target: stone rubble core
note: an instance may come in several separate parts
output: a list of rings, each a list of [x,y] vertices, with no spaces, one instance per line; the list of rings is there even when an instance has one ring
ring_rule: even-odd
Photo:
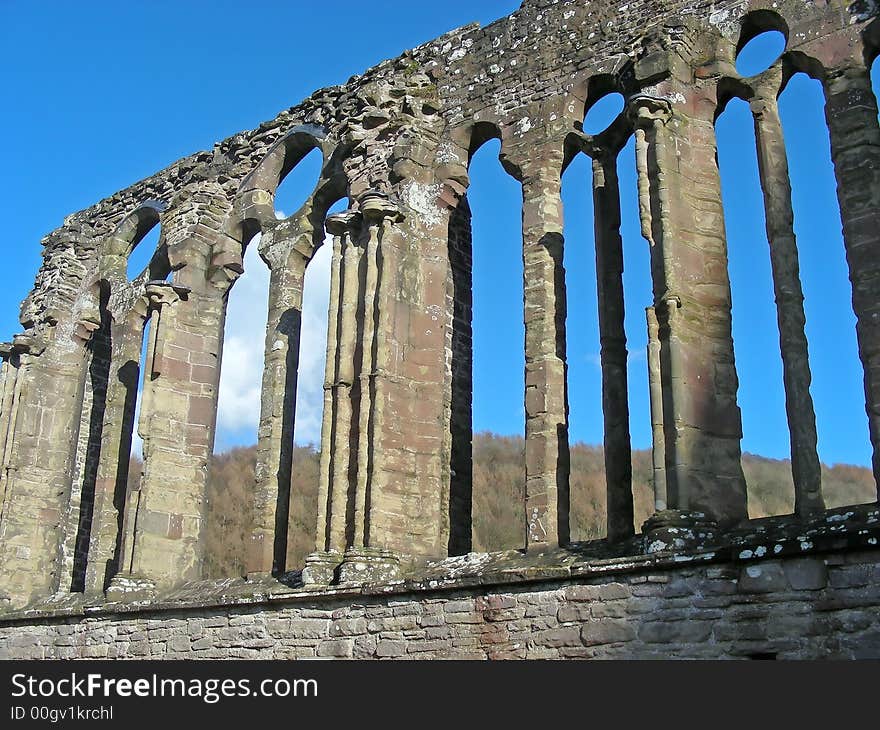
[[[44,239],[43,264],[21,310],[22,332],[0,347],[0,591],[9,622],[61,613],[138,610],[165,604],[189,585],[214,595],[203,575],[203,509],[214,436],[227,294],[243,270],[244,249],[259,232],[259,253],[271,271],[256,466],[244,585],[337,598],[360,590],[411,591],[414,584],[476,580],[501,559],[507,573],[531,575],[536,561],[559,579],[572,578],[580,556],[599,555],[617,565],[664,555],[667,566],[734,549],[763,524],[748,520],[725,237],[713,122],[732,98],[748,100],[754,119],[779,326],[795,495],[794,531],[840,514],[824,509],[789,176],[776,99],[792,74],[803,71],[823,85],[865,388],[875,478],[880,474],[880,132],[868,68],[880,49],[880,29],[873,4],[799,1],[694,3],[525,0],[517,12],[488,26],[467,25],[313,96],[256,129],[234,135],[72,216]],[[501,163],[522,185],[525,351],[525,476],[522,506],[522,551],[502,557],[471,554],[472,261],[468,166],[476,150],[491,137],[501,139]],[[588,549],[570,545],[566,311],[561,174],[580,152],[592,159],[607,496],[607,539]],[[631,136],[635,138],[641,230],[650,253],[654,302],[646,313],[656,512],[637,536],[633,520],[617,156]],[[298,488],[291,478],[304,275],[326,234],[333,248],[315,552],[301,566],[286,565],[288,516]],[[319,182],[302,208],[280,221],[273,197],[281,180],[314,148],[324,157]],[[787,50],[766,72],[744,79],[734,69],[737,50],[766,29],[783,32]],[[600,135],[583,132],[584,112],[610,91],[624,95],[625,111]],[[836,525],[852,538],[826,548],[865,555],[877,542],[873,531],[848,518]],[[130,281],[125,268],[133,248],[158,224],[160,240],[146,269]],[[129,456],[135,432],[143,439],[143,471],[129,489]],[[144,390],[137,424],[134,405],[140,381]],[[342,197],[349,209],[327,215]]]

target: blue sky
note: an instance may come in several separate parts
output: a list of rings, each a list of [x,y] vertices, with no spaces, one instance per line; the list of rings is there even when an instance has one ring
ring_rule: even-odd
[[[5,210],[5,265],[0,272],[0,340],[17,332],[17,307],[31,286],[40,260],[39,239],[69,214],[237,131],[254,127],[324,86],[343,82],[377,62],[468,22],[485,24],[516,9],[519,0],[448,1],[444,3],[406,3],[393,0],[323,4],[268,2],[246,6],[235,1],[41,3],[7,0],[0,5],[0,77],[8,108],[0,120],[7,173],[0,181]],[[791,165],[822,459],[828,462],[869,463],[867,428],[843,248],[820,91],[816,83],[796,76],[780,101]],[[742,104],[733,104],[718,122],[719,152],[728,235],[745,450],[785,459],[789,450],[769,258],[750,116]],[[472,165],[471,204],[474,212],[475,352],[474,429],[519,434],[523,429],[520,187],[500,170],[494,141],[479,151]],[[564,175],[571,419],[572,440],[601,442],[600,383],[589,160],[580,155]],[[649,445],[644,310],[651,300],[647,247],[638,230],[632,143],[623,151],[620,164],[631,385],[631,416],[634,446]],[[326,261],[310,265],[305,318],[315,324],[304,343],[310,370],[297,408],[302,409],[298,440],[313,440],[320,413],[313,400],[320,391],[322,320],[326,315]],[[220,446],[254,441],[253,382],[245,377],[260,364],[234,358],[232,346],[225,364]],[[247,273],[232,292],[230,336],[242,350],[254,336],[254,319],[264,307],[265,270],[252,252],[246,262]],[[290,213],[318,175],[315,161],[305,161],[279,191],[279,208]]]

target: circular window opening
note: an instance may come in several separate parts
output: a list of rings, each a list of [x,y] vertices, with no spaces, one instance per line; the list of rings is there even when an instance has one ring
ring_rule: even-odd
[[[323,161],[321,150],[316,147],[304,156],[282,180],[275,191],[274,200],[275,214],[277,219],[284,219],[299,211],[312,193],[320,177]]]
[[[583,129],[586,134],[595,135],[605,131],[621,113],[624,107],[624,96],[618,92],[611,92],[601,97],[588,108],[584,118]]]
[[[786,39],[782,32],[775,30],[760,33],[747,42],[738,53],[736,59],[736,70],[742,77],[750,77],[761,73],[769,68],[781,55],[785,49]]]

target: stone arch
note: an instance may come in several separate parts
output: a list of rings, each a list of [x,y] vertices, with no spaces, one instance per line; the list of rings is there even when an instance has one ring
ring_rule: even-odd
[[[809,359],[803,299],[803,278],[794,228],[795,215],[789,165],[785,150],[778,100],[787,89],[792,78],[801,73],[827,87],[828,79],[827,64],[832,60],[834,49],[808,43],[792,49],[789,44],[779,58],[764,71],[748,79],[726,76],[719,80],[715,119],[716,123],[732,99],[741,99],[750,106],[755,130],[759,174],[770,254],[786,405],[786,414],[791,441],[792,478],[794,491],[794,511],[801,516],[825,507],[819,458],[816,418],[811,391],[812,376]],[[749,40],[768,30],[780,31],[789,41],[789,25],[779,13],[769,10],[756,10],[744,17],[736,48],[738,52]]]
[[[735,48],[735,56],[752,40],[763,33],[771,31],[780,32],[788,42],[790,33],[788,24],[781,14],[771,9],[754,9],[743,16],[739,24],[739,33]]]
[[[257,165],[243,180],[235,196],[234,211],[226,227],[226,232],[240,240],[249,239],[259,231],[264,231],[277,225],[274,207],[274,194],[284,177],[313,149],[320,147],[324,161],[322,166],[321,179],[334,179],[342,173],[340,154],[343,150],[336,146],[323,128],[312,125],[300,125],[294,127],[279,140],[272,145]],[[291,212],[288,218],[296,218],[311,209],[310,198],[300,210]]]
[[[254,520],[247,530],[241,563],[245,573],[282,573],[286,570],[287,534],[290,508],[294,426],[302,303],[306,270],[324,241],[324,221],[331,206],[340,199],[349,197],[350,185],[343,166],[348,149],[328,137],[326,131],[313,125],[300,125],[295,127],[274,144],[241,184],[234,200],[232,211],[212,253],[212,280],[225,294],[243,272],[244,249],[260,233],[259,252],[270,273],[268,325],[264,347],[263,393],[251,511]],[[280,220],[275,216],[274,195],[281,181],[310,152],[317,148],[322,152],[323,164],[315,187],[300,209]]]
[[[164,202],[156,200],[146,200],[133,211],[124,217],[101,247],[101,257],[107,263],[107,257],[120,257],[125,263],[148,234],[157,226],[162,226],[161,219],[168,208]],[[134,275],[134,279],[146,281],[165,279],[171,271],[163,227],[160,231],[158,244],[144,270]],[[125,273],[125,265],[117,259],[111,259],[108,265],[118,273]]]
[[[76,336],[83,343],[85,355],[79,401],[81,406],[77,435],[72,444],[72,465],[68,517],[60,542],[57,589],[79,592],[103,589],[117,568],[118,538],[104,533],[107,521],[121,531],[128,479],[129,458],[134,431],[135,395],[138,389],[137,374],[143,367],[141,349],[150,321],[149,308],[140,304],[147,282],[165,280],[172,272],[163,230],[146,266],[130,280],[127,268],[128,259],[149,233],[159,225],[167,207],[163,201],[146,200],[125,216],[98,245],[99,259],[96,274],[83,290],[76,314]]]
[[[568,102],[568,109],[577,108],[581,117],[573,120],[574,130],[566,134],[563,174],[581,153],[591,162],[593,233],[598,321],[598,335],[605,489],[605,530],[588,520],[590,538],[603,535],[613,542],[631,536],[651,510],[643,493],[633,490],[633,454],[630,412],[636,399],[633,395],[634,386],[629,373],[631,348],[625,325],[627,314],[633,311],[633,289],[624,294],[624,260],[623,227],[638,231],[638,212],[633,220],[622,219],[622,200],[619,168],[622,158],[630,159],[635,129],[632,110],[641,92],[634,78],[632,60],[619,56],[613,65],[580,81]],[[581,122],[597,102],[611,93],[623,95],[625,104],[619,114],[602,130],[594,134],[585,133]],[[647,276],[646,302],[654,301],[651,289],[655,256],[653,246],[644,268]],[[653,393],[649,353],[646,379],[642,382],[643,392]],[[653,442],[662,441],[662,424],[654,424]],[[566,338],[571,328],[572,342],[576,339],[577,327],[566,327]],[[651,344],[649,316],[646,341],[650,354]],[[590,512],[577,514],[576,519],[595,518]],[[566,276],[574,273],[573,265],[566,264]],[[645,337],[645,327],[641,325],[638,337]],[[603,509],[599,504],[594,511],[600,515]],[[638,164],[630,172],[637,177]],[[662,462],[662,455],[655,454],[655,460]],[[652,411],[651,418],[662,417]],[[646,411],[650,405],[643,399]]]
[[[451,210],[448,223],[447,246],[449,265],[447,288],[452,304],[451,352],[450,377],[451,403],[448,426],[451,436],[450,455],[449,534],[448,551],[450,555],[463,554],[471,550],[474,501],[474,460],[473,424],[474,384],[473,267],[474,255],[472,241],[471,210],[467,192],[471,185],[469,170],[476,153],[493,139],[500,142],[498,159],[505,174],[521,184],[522,171],[507,153],[512,126],[503,126],[495,121],[477,120],[463,126],[455,131],[454,142],[459,152],[459,164],[443,168],[444,183],[454,190],[455,205]],[[520,521],[519,504],[509,505],[513,512],[505,522]],[[508,526],[498,533],[499,538],[511,531]],[[515,541],[521,539],[517,528]],[[481,502],[478,492],[476,505]]]

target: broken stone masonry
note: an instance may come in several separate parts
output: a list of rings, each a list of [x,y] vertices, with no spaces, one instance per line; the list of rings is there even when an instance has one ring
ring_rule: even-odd
[[[880,473],[880,125],[868,70],[880,47],[874,3],[809,0],[686,2],[525,0],[517,12],[488,26],[468,25],[312,96],[251,131],[242,132],[72,216],[44,239],[43,264],[20,312],[23,331],[1,347],[0,412],[0,654],[7,656],[402,656],[492,656],[699,655],[698,645],[715,642],[718,655],[767,652],[880,656],[877,506],[824,510],[788,170],[776,98],[794,72],[804,72],[822,83],[852,289],[876,477]],[[525,478],[522,503],[522,551],[489,555],[471,554],[471,245],[467,166],[477,149],[490,138],[500,138],[502,166],[522,184],[525,350]],[[735,96],[749,102],[753,114],[777,307],[797,508],[789,517],[749,521],[740,453],[741,428],[714,120]],[[245,577],[214,582],[203,578],[203,506],[214,435],[227,293],[243,271],[243,251],[256,234],[271,277],[265,351],[259,436]],[[581,152],[592,158],[598,296],[608,513],[607,540],[572,545],[568,525],[569,459],[561,173]],[[637,534],[633,524],[617,154],[635,136],[641,230],[650,253],[654,301],[647,313],[656,513]],[[301,565],[285,564],[288,512],[298,493],[290,473],[304,271],[320,245],[333,245],[315,552]],[[272,198],[281,180],[314,147],[324,155],[320,180],[302,209],[277,221]],[[784,33],[787,50],[767,71],[744,79],[734,69],[737,50],[766,29]],[[610,91],[623,94],[626,108],[606,131],[594,137],[583,132],[585,110]],[[130,281],[126,258],[155,225],[162,232],[148,267]],[[736,614],[758,594],[767,610],[741,631]],[[143,439],[143,473],[129,481],[129,453],[135,432]],[[797,600],[805,625],[773,624],[790,613]],[[666,608],[669,618],[652,627],[641,614]],[[134,406],[140,382],[144,393],[137,423]],[[340,198],[349,209],[327,215]]]

